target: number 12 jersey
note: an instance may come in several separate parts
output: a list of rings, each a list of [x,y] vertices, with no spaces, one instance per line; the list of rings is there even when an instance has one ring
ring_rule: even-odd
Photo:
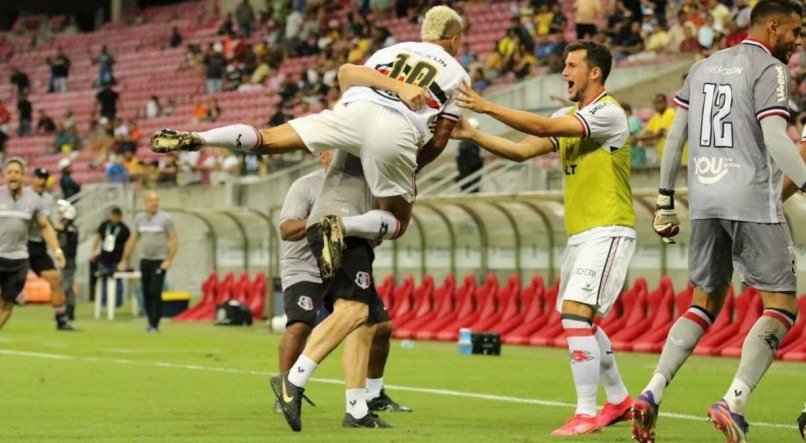
[[[780,223],[785,221],[781,204],[782,172],[772,159],[765,145],[760,121],[770,116],[780,116],[788,119],[789,72],[787,67],[771,55],[770,50],[761,43],[749,39],[736,46],[717,52],[692,66],[683,87],[674,99],[676,105],[688,111],[688,134],[689,148],[688,181],[691,219],[715,218],[760,223]]]

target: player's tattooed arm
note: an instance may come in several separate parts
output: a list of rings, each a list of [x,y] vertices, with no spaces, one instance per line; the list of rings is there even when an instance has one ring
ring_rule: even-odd
[[[426,106],[429,99],[429,93],[423,88],[388,77],[369,67],[351,64],[343,64],[338,71],[338,79],[340,88],[342,92],[347,91],[350,87],[357,86],[362,86],[375,88],[395,93],[409,108],[416,111]]]
[[[521,162],[556,150],[556,146],[550,138],[543,138],[530,135],[518,142],[512,141],[501,137],[490,135],[472,127],[463,116],[453,131],[452,138],[463,140],[468,140],[478,145],[489,152],[498,156],[514,161]]]
[[[456,121],[445,118],[438,118],[436,122],[432,138],[417,152],[417,166],[415,172],[419,172],[422,168],[429,164],[441,154],[446,146],[457,123]]]
[[[281,238],[286,241],[299,241],[305,238],[306,234],[307,219],[286,219],[281,222],[279,228],[280,228]]]
[[[782,200],[786,200],[794,194],[798,189],[794,182],[787,175],[784,179],[782,194]],[[800,145],[800,154],[802,159],[806,162],[806,141],[802,141]]]
[[[530,112],[513,109],[485,100],[468,85],[464,83],[457,88],[461,94],[456,95],[456,102],[458,106],[472,111],[489,115],[516,130],[538,137],[586,137],[585,128],[580,120],[573,116],[547,117],[538,115]]]

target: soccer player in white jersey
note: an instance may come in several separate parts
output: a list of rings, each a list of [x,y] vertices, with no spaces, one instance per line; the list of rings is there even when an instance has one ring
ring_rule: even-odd
[[[564,74],[569,98],[576,105],[559,110],[550,118],[488,102],[467,87],[460,88],[464,95],[457,99],[460,106],[488,115],[529,135],[518,143],[474,130],[463,119],[452,135],[456,138],[468,139],[496,155],[520,161],[559,150],[565,175],[564,182],[565,221],[568,239],[562,265],[561,287],[557,305],[567,339],[572,373],[577,395],[576,413],[551,434],[557,436],[571,436],[596,432],[601,428],[628,419],[632,400],[621,379],[607,333],[593,323],[595,315],[606,316],[621,291],[635,246],[634,213],[630,182],[629,130],[625,113],[615,99],[605,91],[605,82],[612,66],[612,57],[606,46],[590,41],[581,40],[567,45]],[[596,402],[600,382],[604,385],[608,401],[597,415]]]
[[[749,428],[744,413],[749,397],[774,359],[779,345],[795,321],[797,313],[795,250],[782,208],[782,170],[800,190],[806,189],[806,166],[787,135],[789,72],[786,63],[801,43],[802,4],[792,0],[760,0],[752,10],[749,37],[739,45],[717,52],[692,66],[683,87],[673,100],[679,108],[667,138],[660,172],[660,188],[653,224],[654,230],[664,238],[678,234],[680,221],[674,206],[674,187],[684,143],[688,140],[690,157],[688,172],[689,210],[692,222],[689,250],[690,280],[695,288],[691,307],[671,327],[657,367],[649,383],[633,405],[632,437],[641,442],[653,442],[658,409],[665,390],[722,308],[735,268],[746,284],[760,290],[764,311],[747,335],[743,345],[739,367],[725,395],[708,409],[709,417],[730,442],[744,442]]]
[[[323,253],[324,274],[331,274],[339,265],[343,237],[351,236],[372,239],[394,239],[403,234],[408,226],[415,194],[414,174],[439,155],[446,145],[460,112],[453,99],[456,88],[470,77],[455,57],[461,47],[463,28],[462,18],[447,6],[436,6],[426,13],[421,30],[421,42],[405,42],[376,51],[363,66],[345,64],[339,69],[338,79],[343,95],[334,109],[298,118],[278,127],[262,130],[243,124],[226,126],[199,133],[176,131],[165,129],[153,134],[151,145],[154,152],[193,151],[205,146],[219,146],[238,151],[259,154],[280,154],[295,150],[307,150],[314,152],[331,149],[343,150],[361,159],[367,182],[378,202],[379,209],[351,217],[333,217],[321,223],[326,238]],[[431,125],[436,126],[429,140]]]

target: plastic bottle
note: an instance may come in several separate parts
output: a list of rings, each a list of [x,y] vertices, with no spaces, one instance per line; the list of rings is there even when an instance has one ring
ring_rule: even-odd
[[[459,338],[457,343],[458,349],[460,355],[472,355],[472,342],[471,338],[472,332],[470,328],[460,328],[459,333]]]

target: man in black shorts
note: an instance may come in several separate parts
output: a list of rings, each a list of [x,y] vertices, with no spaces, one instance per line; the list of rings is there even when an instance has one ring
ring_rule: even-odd
[[[63,288],[61,272],[56,267],[47,250],[43,237],[43,232],[39,225],[31,223],[27,244],[29,256],[30,269],[39,276],[48,282],[51,292],[51,301],[58,330],[67,331],[74,330],[69,320],[66,307],[66,298]],[[44,167],[34,169],[31,189],[41,198],[43,214],[51,221],[55,205],[55,200],[53,196],[47,189],[47,182],[50,176],[49,172]]]
[[[0,330],[7,321],[11,314],[14,305],[24,286],[29,265],[27,244],[30,224],[34,223],[40,226],[44,241],[54,252],[56,259],[60,266],[64,266],[65,260],[64,255],[59,247],[56,235],[44,211],[41,198],[33,191],[22,186],[25,170],[25,161],[17,157],[6,159],[3,169],[5,185],[0,186]]]
[[[280,344],[280,373],[287,373],[303,351],[305,343],[315,324],[317,315],[324,303],[323,287],[317,262],[305,239],[307,221],[325,179],[325,169],[320,169],[297,180],[289,190],[280,215],[280,232],[284,241],[281,265],[281,275],[287,319],[285,332]],[[383,385],[383,372],[388,355],[392,326],[387,313],[383,310],[382,322],[378,323],[372,342],[372,349],[366,374],[366,401],[369,411],[410,412],[409,408],[399,405],[386,395]],[[368,188],[356,179],[335,184],[335,176],[328,179],[328,189],[321,191],[325,199],[343,193],[355,199],[354,204],[362,207],[372,203]],[[343,171],[348,155],[341,154],[333,164],[334,172]],[[335,151],[320,152],[320,158],[327,169]],[[361,175],[360,162],[351,162],[351,172],[356,178]],[[360,403],[350,404],[348,398],[348,413]],[[362,418],[366,413],[357,413],[352,419]],[[356,185],[345,190],[344,184]],[[275,407],[282,410],[279,400]],[[332,299],[329,306],[332,312]]]

